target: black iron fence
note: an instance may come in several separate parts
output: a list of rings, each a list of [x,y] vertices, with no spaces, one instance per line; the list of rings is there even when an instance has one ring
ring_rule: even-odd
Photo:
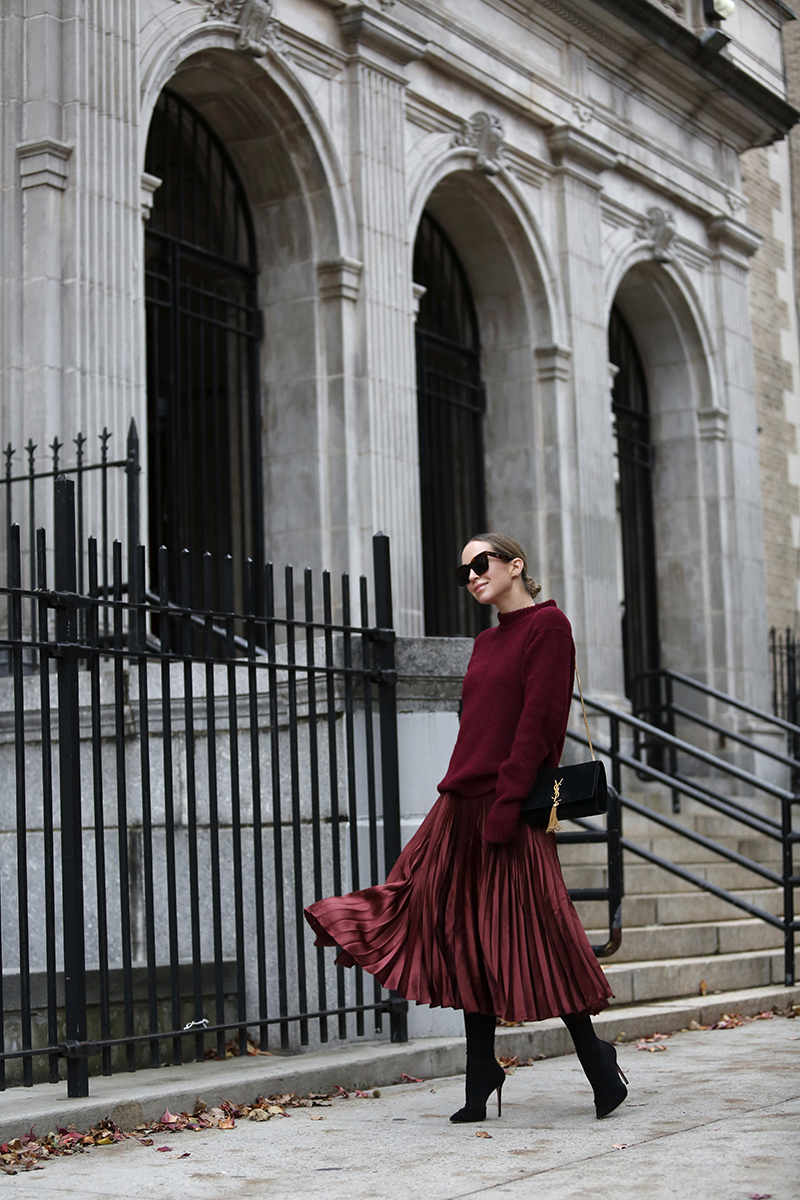
[[[76,573],[78,591],[84,591],[88,578],[88,533],[94,534],[96,547],[99,597],[111,595],[113,541],[124,538],[125,547],[136,547],[140,540],[140,451],[137,427],[132,419],[127,432],[124,457],[113,457],[114,435],[106,428],[98,435],[99,457],[91,453],[92,441],[80,432],[69,446],[56,438],[43,450],[30,439],[21,452],[9,442],[3,451],[4,469],[0,489],[0,519],[3,523],[6,583],[11,583],[12,558],[9,543],[12,526],[19,526],[19,582],[35,592],[38,574],[36,534],[38,528],[52,528],[56,481],[63,476],[75,481]],[[31,600],[21,608],[22,629],[35,641],[38,623],[36,603]],[[101,631],[107,639],[111,634],[111,609],[105,609],[101,615]],[[126,594],[130,568],[126,556],[123,590]],[[8,666],[0,660],[0,675]]]
[[[110,544],[108,578],[103,575],[103,546],[94,537],[79,545],[75,480],[55,476],[53,546],[39,528],[33,548],[34,576],[24,582],[20,527],[12,524],[7,551],[7,631],[0,644],[8,669],[0,752],[16,788],[5,789],[0,837],[7,841],[0,907],[0,1084],[67,1077],[69,1095],[87,1095],[90,1060],[104,1072],[277,1047],[286,1049],[365,1033],[367,1017],[395,1040],[405,1040],[405,1004],[358,971],[345,972],[313,946],[303,918],[303,906],[323,896],[381,881],[400,850],[394,647],[388,538],[378,534],[373,542],[375,595],[372,612],[363,577],[353,595],[349,578],[301,576],[244,563],[244,605],[233,611],[233,562],[203,557],[203,596],[192,595],[190,553],[180,554],[180,594],[171,594],[168,552],[160,550],[158,592],[145,590],[145,548],[132,540],[126,564],[119,540]],[[222,580],[223,607],[212,608],[212,571]],[[105,465],[133,471],[131,454],[125,461]]]

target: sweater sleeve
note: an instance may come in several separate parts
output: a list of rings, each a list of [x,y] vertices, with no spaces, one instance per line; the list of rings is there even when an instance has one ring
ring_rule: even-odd
[[[495,804],[487,815],[483,837],[490,842],[507,842],[513,838],[523,799],[527,796],[543,763],[554,752],[558,754],[563,743],[571,704],[574,668],[574,647],[569,622],[562,612],[556,608],[542,612],[534,622],[524,653],[521,671],[523,682],[523,706],[510,753],[501,766],[498,775]]]

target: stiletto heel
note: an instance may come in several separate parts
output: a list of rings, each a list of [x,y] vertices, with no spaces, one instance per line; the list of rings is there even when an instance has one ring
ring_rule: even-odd
[[[584,1069],[593,1088],[597,1118],[601,1119],[609,1115],[624,1101],[628,1094],[627,1079],[617,1061],[616,1048],[610,1043],[598,1041],[599,1052],[594,1062],[584,1064]]]
[[[497,1092],[498,1116],[501,1117],[501,1096],[506,1077],[505,1072],[498,1062],[494,1060],[489,1064],[480,1068],[468,1066],[466,1085],[466,1104],[449,1118],[452,1123],[482,1122],[486,1117],[486,1105],[493,1092]]]
[[[628,1097],[627,1079],[617,1061],[617,1054],[614,1045],[598,1039],[589,1016],[566,1014],[562,1018],[572,1038],[580,1063],[593,1090],[597,1118],[602,1119],[615,1110]]]

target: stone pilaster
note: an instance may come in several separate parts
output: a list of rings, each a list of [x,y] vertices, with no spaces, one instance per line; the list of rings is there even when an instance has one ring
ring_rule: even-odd
[[[89,438],[86,455],[100,457],[96,435],[107,425],[114,436],[109,448],[112,457],[123,457],[127,425],[134,414],[144,425],[144,379],[142,315],[136,298],[141,290],[142,248],[137,69],[138,3],[126,0],[110,6],[95,0],[45,0],[37,5],[12,4],[1,20],[2,70],[11,103],[2,108],[4,312],[16,314],[3,343],[5,438],[18,447],[31,437],[41,455],[56,435],[65,443],[62,461],[75,451],[71,440],[80,430]],[[13,466],[23,469],[19,453]]]
[[[612,464],[615,449],[609,412],[607,328],[602,272],[601,174],[615,165],[615,156],[596,139],[571,126],[556,126],[549,132],[548,141],[556,169],[554,181],[560,270],[568,317],[571,348],[572,418],[562,411],[559,424],[575,439],[557,443],[557,452],[567,458],[561,476],[562,566],[564,601],[573,620],[587,684],[592,691],[620,698],[623,692],[621,638],[618,602],[616,536],[616,507]]]
[[[712,607],[719,612],[719,627],[715,632],[715,662],[726,666],[715,685],[759,707],[769,708],[766,591],[762,505],[749,284],[749,259],[761,244],[760,236],[730,217],[720,217],[712,221],[709,232],[716,251],[714,261],[720,374],[724,388],[727,416],[716,437],[709,437],[706,423],[704,446],[706,471],[717,485],[711,494],[712,518],[721,531],[718,585],[725,593],[713,600]]]
[[[358,502],[358,454],[351,451],[356,427],[354,384],[354,350],[357,340],[357,303],[361,286],[362,264],[348,257],[318,264],[318,279],[327,403],[320,410],[321,427],[319,433],[320,446],[325,448],[320,457],[323,524],[321,535],[323,563],[331,564],[335,572],[353,569],[351,563],[364,563],[361,530],[352,522],[351,515]]]
[[[356,460],[354,505],[350,522],[360,530],[361,561],[349,558],[352,573],[368,568],[370,536],[380,528],[392,538],[395,625],[403,634],[423,633],[416,383],[413,332],[414,319],[407,226],[404,132],[405,79],[401,68],[421,54],[425,45],[387,15],[363,4],[344,10],[339,23],[349,50],[351,176],[365,267],[361,285],[361,330],[355,390],[355,426],[349,429],[350,456]]]

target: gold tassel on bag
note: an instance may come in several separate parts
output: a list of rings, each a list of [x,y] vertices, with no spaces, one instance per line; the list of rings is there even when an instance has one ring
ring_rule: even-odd
[[[558,819],[558,806],[560,802],[560,789],[563,782],[563,778],[554,781],[553,790],[552,805],[546,829],[547,833],[561,832],[562,827]],[[594,760],[595,756],[588,724],[580,679],[576,662],[575,673],[578,684],[585,727],[592,760]]]
[[[554,781],[553,794],[553,802],[546,830],[547,833],[560,832],[562,827],[558,820],[557,808],[560,802],[560,789],[563,779]]]

